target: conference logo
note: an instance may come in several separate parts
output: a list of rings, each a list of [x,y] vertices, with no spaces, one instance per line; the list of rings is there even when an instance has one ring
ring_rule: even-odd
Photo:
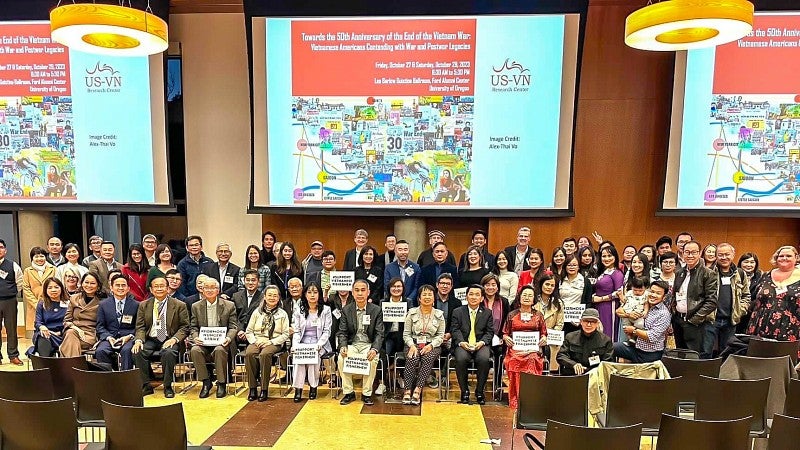
[[[86,75],[85,78],[85,84],[87,88],[87,92],[93,93],[100,92],[119,92],[123,85],[123,75],[111,65],[98,61],[93,67],[85,68]]]
[[[499,66],[492,66],[493,73],[489,76],[493,92],[525,92],[529,90],[532,83],[532,78],[531,71],[522,64],[507,57],[504,62]]]

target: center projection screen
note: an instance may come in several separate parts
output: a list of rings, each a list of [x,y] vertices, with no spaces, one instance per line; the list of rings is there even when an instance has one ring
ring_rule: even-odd
[[[580,14],[537,15],[370,18],[253,18],[254,185],[252,206],[280,212],[338,212],[355,211],[394,214],[450,213],[504,215],[570,212],[570,183]]]

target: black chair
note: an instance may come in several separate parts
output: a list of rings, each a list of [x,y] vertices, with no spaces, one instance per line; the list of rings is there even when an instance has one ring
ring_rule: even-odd
[[[800,418],[791,417],[779,414],[774,414],[772,425],[770,432],[768,446],[769,450],[796,450],[800,445]]]
[[[751,420],[750,416],[737,419],[724,421],[707,421],[686,419],[665,414],[663,414],[658,435],[657,450],[745,450],[749,448],[749,438],[748,434]]]
[[[698,383],[695,419],[709,421],[723,421],[750,417],[750,432],[755,436],[765,437],[767,430],[765,410],[767,397],[770,383],[770,378],[758,380],[726,380],[700,376]]]
[[[721,366],[723,361],[722,358],[708,359],[687,359],[664,356],[661,360],[672,378],[680,377],[683,387],[679,390],[680,394],[679,402],[683,404],[694,404],[696,397],[697,384],[700,376],[704,376],[718,378]]]
[[[53,387],[53,383],[50,370],[45,368],[31,371],[0,371],[0,398],[19,401],[43,401],[55,399]]]
[[[80,426],[101,427],[105,426],[101,400],[118,405],[127,406],[143,406],[143,399],[141,385],[141,376],[138,370],[134,370],[111,372],[94,372],[77,369],[73,369],[73,377],[75,384],[77,419]]]
[[[17,401],[0,399],[0,434],[2,434],[2,450],[33,450],[76,449],[78,445],[77,428],[73,406],[73,401],[70,397],[64,399],[41,401]]]
[[[65,358],[49,357],[44,357],[31,354],[30,359],[34,369],[50,368],[55,398],[67,398],[74,397],[74,385],[72,368],[77,368],[83,370],[88,370],[88,364],[85,358],[81,356]]]
[[[576,376],[543,376],[525,373],[521,373],[518,400],[518,407],[515,420],[517,428],[533,430],[546,430],[548,426],[548,419],[567,424],[584,427],[588,425],[588,387],[589,379],[588,375]]]
[[[551,450],[640,450],[641,424],[617,428],[593,428],[573,425],[547,420],[546,449]],[[545,448],[529,433],[524,434],[524,440],[529,449],[538,448]]]
[[[798,361],[798,351],[800,351],[800,341],[778,341],[759,339],[752,336],[749,340],[747,351],[747,356],[758,357],[771,357],[790,356],[794,366]]]
[[[784,415],[800,419],[800,380],[796,379],[790,379],[784,407]]]
[[[187,435],[182,403],[173,404],[156,407],[121,406],[102,401],[102,408],[106,424],[106,450],[184,450],[188,449],[199,450],[211,450],[210,446],[188,446]]]
[[[681,378],[659,379],[641,379],[625,377],[612,374],[609,384],[605,426],[610,427],[628,426],[637,423],[641,425],[643,434],[652,436],[657,435],[662,413],[671,414],[676,414],[683,384]]]

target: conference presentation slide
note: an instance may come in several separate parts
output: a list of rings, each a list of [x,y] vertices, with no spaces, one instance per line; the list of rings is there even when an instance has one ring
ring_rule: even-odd
[[[800,13],[756,14],[752,33],[737,41],[715,48],[692,50],[686,55],[685,85],[678,188],[676,208],[692,209],[714,208],[751,210],[756,209],[794,209],[800,207],[800,75]]]
[[[51,41],[49,22],[0,22],[0,181],[0,203],[154,203],[154,189],[149,62],[147,57],[113,57],[76,52]]]
[[[566,28],[568,15],[320,19],[266,18],[267,149],[270,206],[383,207],[414,208],[446,207],[463,208],[555,208],[559,151],[571,152],[572,114],[566,128],[562,120],[562,102],[574,102],[574,70],[570,75],[569,99],[561,93],[566,39],[577,40],[577,27]],[[570,133],[567,149],[560,140],[560,133]],[[576,45],[570,46],[567,57],[576,60]],[[575,30],[572,37],[565,36],[566,29]]]

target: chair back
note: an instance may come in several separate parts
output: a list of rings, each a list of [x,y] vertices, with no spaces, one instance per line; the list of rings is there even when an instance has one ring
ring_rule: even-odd
[[[0,434],[2,434],[2,450],[32,450],[77,449],[78,444],[77,431],[72,398],[40,401],[19,401],[0,399]]]
[[[516,423],[518,428],[541,430],[547,429],[547,419],[578,426],[588,426],[588,375],[578,376],[546,376],[524,373],[520,373],[520,382]]]
[[[791,417],[779,414],[774,414],[772,425],[770,432],[768,446],[769,450],[796,450],[800,444],[800,418]]]
[[[758,357],[771,357],[790,356],[794,365],[798,363],[798,351],[800,351],[800,341],[776,341],[760,339],[752,337],[749,340],[747,350],[747,356]]]
[[[800,419],[800,380],[793,378],[789,380],[789,386],[787,392],[784,408],[784,415]]]
[[[694,403],[696,399],[697,387],[698,380],[701,375],[709,377],[718,378],[723,360],[722,358],[708,359],[687,359],[665,356],[661,360],[672,378],[680,377],[683,387],[679,390],[680,394],[679,402],[690,403]]]
[[[680,359],[694,359],[696,360],[701,358],[698,351],[687,349],[679,349],[664,349],[664,356]]]
[[[53,387],[53,383],[50,370],[45,368],[29,371],[0,371],[0,398],[9,400],[26,401],[42,401],[55,399]]]
[[[106,372],[95,372],[72,368],[75,385],[77,418],[79,422],[94,421],[103,421],[103,413],[101,400],[118,405],[129,406],[143,406],[143,398],[141,386],[141,376],[138,370]]]
[[[65,358],[47,357],[31,355],[30,358],[34,369],[50,368],[55,398],[63,398],[74,397],[74,382],[72,378],[72,368],[78,368],[84,370],[88,370],[88,364],[86,360],[83,356]]]
[[[720,379],[700,376],[698,383],[697,398],[695,412],[695,418],[699,420],[714,421],[721,421],[737,419],[744,417],[751,417],[750,431],[756,433],[764,433],[766,429],[766,418],[765,411],[770,382],[770,378],[755,380],[734,380]]]
[[[707,421],[686,419],[665,414],[662,417],[658,435],[657,444],[657,450],[747,450],[749,446],[749,432],[751,417],[746,417],[724,421]]]
[[[187,435],[183,410],[181,403],[155,407],[140,407],[115,405],[102,400],[102,408],[106,426],[106,450],[138,450],[147,448],[162,450],[185,450],[187,446]]]
[[[655,430],[659,427],[662,413],[671,414],[677,414],[680,393],[683,383],[681,378],[659,379],[643,379],[631,378],[612,374],[609,384],[605,426],[610,427],[626,426],[638,423],[645,429]]]
[[[641,437],[641,424],[617,428],[594,428],[578,426],[547,420],[546,445],[546,450],[639,450]]]

